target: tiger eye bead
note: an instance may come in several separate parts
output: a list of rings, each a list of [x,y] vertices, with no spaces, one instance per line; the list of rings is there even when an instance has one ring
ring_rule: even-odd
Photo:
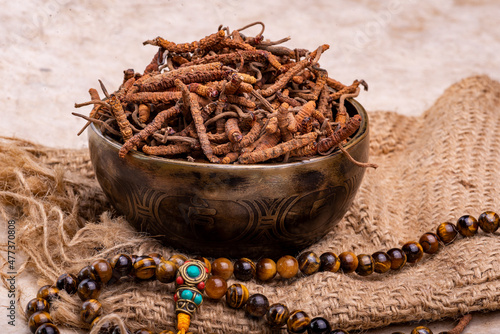
[[[155,274],[156,268],[156,264],[153,258],[152,258],[148,256],[139,256],[136,260],[133,266],[132,274],[137,278],[142,280],[146,280],[152,278]]]
[[[479,216],[478,221],[479,226],[484,232],[489,233],[493,233],[499,228],[500,222],[500,218],[498,214],[492,211],[487,211],[485,212],[484,212]]]
[[[206,258],[204,257],[198,256],[194,259],[200,260],[199,261],[203,262],[208,271],[207,272],[207,273],[211,273],[211,265],[210,261]]]
[[[175,254],[169,258],[169,261],[171,261],[175,263],[177,267],[177,269],[184,264],[185,261],[187,261],[187,257],[181,254]]]
[[[236,260],[234,264],[234,274],[235,278],[242,281],[246,281],[250,280],[255,277],[256,271],[256,266],[253,261],[247,258],[242,258],[237,260]]]
[[[433,332],[428,328],[424,326],[418,326],[412,330],[411,334],[433,334]]]
[[[461,235],[465,237],[469,237],[473,236],[477,233],[478,227],[479,226],[477,220],[473,217],[469,215],[464,215],[458,219],[456,226],[458,231]]]
[[[58,298],[59,298],[59,289],[50,285],[45,285],[38,290],[37,294],[37,298],[46,299],[49,303],[54,300]]]
[[[277,271],[277,267],[275,262],[271,259],[267,258],[264,258],[258,261],[256,268],[256,278],[262,281],[267,281],[273,279],[276,275]]]
[[[156,266],[155,273],[157,280],[163,283],[168,283],[173,282],[176,278],[177,267],[174,262],[170,261],[162,261]]]
[[[324,318],[320,317],[317,317],[312,319],[307,329],[307,333],[310,334],[330,334],[331,330],[331,327],[328,321]]]
[[[361,254],[357,256],[358,260],[358,265],[355,271],[358,275],[363,276],[367,276],[372,274],[374,270],[374,263],[373,258],[369,255],[365,254]]]
[[[402,249],[404,253],[405,253],[407,258],[407,262],[412,264],[417,262],[420,261],[423,256],[423,251],[422,247],[419,243],[412,241],[403,245]]]
[[[99,324],[99,334],[111,334],[115,326],[110,321],[106,321],[101,324]],[[101,318],[102,317],[98,316],[92,322],[90,326],[91,329],[93,329],[99,322]]]
[[[393,248],[387,251],[387,253],[391,262],[391,269],[394,270],[398,270],[402,268],[406,263],[407,261],[407,257],[405,253],[401,249],[397,248]]]
[[[110,264],[112,268],[114,275],[118,278],[126,276],[130,274],[132,270],[133,266],[133,262],[131,257],[125,254],[118,254],[111,259]]]
[[[319,270],[320,264],[320,260],[318,256],[313,252],[306,252],[301,254],[298,258],[299,268],[303,274],[307,275],[311,275],[315,273]]]
[[[214,260],[212,264],[212,274],[223,278],[226,280],[230,278],[233,273],[234,269],[234,267],[230,260],[226,258],[219,258],[215,260]]]
[[[432,254],[436,253],[439,249],[439,240],[436,234],[429,232],[423,234],[419,240],[419,244],[421,245],[424,252],[428,254]]]
[[[81,269],[77,276],[79,282],[80,282],[86,279],[90,279],[95,281],[99,281],[98,280],[95,273],[92,269],[90,265],[88,265]]]
[[[91,299],[97,299],[99,296],[101,291],[101,287],[100,283],[90,279],[84,279],[84,280],[80,282],[78,288],[77,293],[81,300],[84,301]]]
[[[95,299],[91,299],[86,301],[82,304],[82,308],[80,312],[80,320],[88,324],[92,323],[94,319],[102,314],[102,306],[100,302]]]
[[[299,310],[294,310],[290,315],[287,321],[287,328],[290,333],[301,333],[305,332],[311,321],[311,320],[307,314],[303,311]]]
[[[340,266],[344,273],[351,273],[355,271],[358,265],[358,259],[356,255],[354,253],[350,252],[344,252],[339,255],[340,265]]]
[[[289,311],[288,309],[285,305],[278,303],[271,305],[265,317],[267,322],[269,326],[274,327],[280,327],[286,324],[287,321],[289,317]]]
[[[278,260],[277,265],[277,271],[282,278],[286,279],[294,277],[297,275],[299,268],[298,262],[296,258],[292,256],[288,255],[285,255]]]
[[[164,257],[161,254],[157,253],[150,253],[146,255],[150,257],[152,257],[156,265],[158,265],[161,261],[165,261]]]
[[[76,276],[72,274],[64,274],[60,276],[59,276],[56,282],[56,287],[60,290],[65,290],[68,294],[72,294],[76,293],[78,285],[78,281]]]
[[[257,317],[263,317],[267,312],[269,308],[269,302],[266,296],[257,293],[250,296],[247,301],[245,305],[245,311],[248,316]]]
[[[227,290],[227,284],[226,280],[221,277],[217,276],[212,276],[206,281],[205,288],[205,292],[209,298],[213,299],[217,299],[216,300],[221,298],[226,294]]]
[[[102,259],[98,259],[91,264],[91,270],[95,273],[96,279],[96,281],[100,282],[103,284],[107,284],[112,277],[112,268],[110,264],[107,260]]]
[[[60,332],[59,330],[54,324],[50,323],[44,323],[38,327],[35,333],[36,334],[60,334]]]
[[[436,233],[436,234],[441,242],[442,241],[445,245],[449,244],[455,240],[458,234],[458,232],[456,228],[453,224],[446,222],[440,224],[437,228]]]
[[[377,252],[371,255],[374,261],[374,271],[377,273],[384,273],[390,270],[391,268],[391,260],[388,254],[384,252]]]
[[[42,311],[38,311],[30,316],[28,321],[28,325],[32,333],[35,333],[38,328],[42,325],[46,323],[52,323],[52,319],[49,313]]]
[[[329,252],[324,252],[320,257],[320,271],[337,272],[340,268],[340,261],[338,257],[335,253]]]
[[[249,297],[249,293],[247,287],[241,284],[233,284],[227,289],[226,296],[226,303],[227,303],[229,307],[237,309],[242,308],[247,301]]]
[[[39,298],[34,298],[27,303],[26,310],[25,309],[26,317],[28,318],[33,314],[40,311],[49,312],[49,304],[45,299]]]

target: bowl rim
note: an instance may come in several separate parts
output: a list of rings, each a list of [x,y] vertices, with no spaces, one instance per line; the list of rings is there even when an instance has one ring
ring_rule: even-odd
[[[140,161],[152,160],[158,163],[163,163],[171,165],[176,165],[184,167],[209,168],[218,169],[225,169],[229,168],[239,170],[272,169],[307,165],[323,161],[342,154],[341,150],[337,150],[327,156],[314,157],[310,159],[294,162],[278,163],[238,164],[218,164],[186,161],[156,156],[147,155],[136,150],[130,150],[123,160],[130,159],[136,159]],[[361,116],[362,120],[359,128],[355,135],[344,148],[347,150],[355,146],[368,135],[368,115],[365,109],[359,102],[352,98],[349,98],[345,100],[352,105]],[[95,134],[103,141],[116,150],[118,157],[118,152],[122,145],[109,137],[103,135],[99,129],[92,123],[90,127]],[[91,133],[89,131],[88,136],[90,142]]]

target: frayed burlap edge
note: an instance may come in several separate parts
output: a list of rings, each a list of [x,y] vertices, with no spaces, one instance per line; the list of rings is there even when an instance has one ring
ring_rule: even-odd
[[[500,84],[484,76],[467,78],[449,88],[435,104],[420,117],[407,117],[388,112],[371,112],[371,161],[381,166],[376,170],[368,170],[360,190],[350,210],[334,230],[310,249],[319,254],[325,251],[367,253],[397,247],[410,240],[416,240],[425,232],[434,230],[438,223],[445,221],[455,222],[462,214],[478,215],[485,210],[499,210],[500,199]],[[28,261],[22,267],[39,277],[39,285],[53,283],[59,275],[66,272],[75,273],[94,259],[111,256],[120,252],[140,254],[156,251],[167,257],[177,251],[162,246],[152,239],[134,232],[124,219],[115,215],[94,180],[86,151],[51,149],[14,139],[4,138],[0,143],[1,213],[4,219],[17,218],[19,228],[17,241],[20,249],[28,255]],[[480,232],[478,236],[458,240],[432,256],[427,256],[417,265],[407,266],[399,272],[361,277],[354,274],[324,273],[266,284],[251,281],[246,284],[252,293],[264,293],[272,303],[282,302],[292,309],[304,309],[311,317],[324,316],[335,326],[348,329],[364,329],[417,319],[434,320],[480,310],[496,310],[500,308],[500,240],[497,233],[489,235]],[[127,281],[105,289],[99,298],[108,317],[123,320],[133,330],[147,326],[156,332],[174,328],[173,301],[174,286],[157,283]],[[223,302],[207,301],[193,320],[191,328],[196,333],[265,333],[270,332],[263,322],[245,318],[241,310],[228,309]],[[62,292],[61,300],[55,304],[51,312],[56,323],[82,328],[78,315],[81,301]]]

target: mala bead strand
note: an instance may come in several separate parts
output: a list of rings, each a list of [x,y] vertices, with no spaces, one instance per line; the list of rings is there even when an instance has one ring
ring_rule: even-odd
[[[164,283],[175,282],[177,287],[174,297],[176,303],[177,325],[180,334],[185,334],[189,327],[191,317],[203,300],[202,291],[204,290],[208,298],[217,300],[226,295],[227,306],[237,309],[243,308],[249,317],[264,318],[271,328],[280,328],[286,324],[289,333],[311,333],[348,334],[346,330],[336,329],[330,331],[331,327],[327,320],[321,317],[312,319],[302,310],[289,311],[285,304],[277,303],[270,306],[266,296],[259,293],[250,295],[248,289],[242,284],[232,284],[228,289],[226,280],[234,274],[237,279],[248,280],[255,278],[264,281],[272,279],[279,273],[281,278],[291,278],[297,275],[300,268],[304,275],[311,275],[318,271],[337,272],[341,269],[345,273],[355,272],[359,275],[366,276],[374,272],[384,273],[390,270],[399,270],[407,263],[416,263],[422,258],[424,253],[433,254],[439,251],[440,243],[447,245],[454,241],[459,234],[468,237],[475,235],[479,227],[486,233],[494,233],[499,227],[499,217],[495,212],[487,211],[481,214],[477,221],[473,216],[466,215],[459,218],[456,225],[446,222],[439,225],[435,233],[429,232],[423,234],[418,242],[412,241],[404,244],[402,248],[393,248],[385,252],[376,252],[371,255],[361,254],[357,256],[351,252],[343,252],[337,257],[333,252],[326,252],[319,257],[313,252],[302,253],[296,258],[290,255],[282,256],[276,264],[272,259],[264,258],[255,265],[252,260],[245,258],[237,260],[234,265],[226,258],[218,258],[211,264],[206,258],[200,257],[196,260],[187,260],[184,255],[177,254],[166,260],[158,253],[151,253],[145,256],[118,254],[108,261],[100,259],[81,269],[77,276],[70,274],[64,274],[58,277],[54,286],[48,285],[42,286],[37,293],[37,297],[29,301],[26,306],[26,315],[31,332],[37,334],[58,334],[59,330],[52,322],[49,312],[51,302],[58,298],[61,289],[70,294],[77,294],[83,302],[80,314],[81,321],[88,324],[93,328],[99,323],[103,308],[97,299],[104,284],[110,284],[128,276],[143,280],[155,278]],[[99,325],[102,333],[118,334],[121,330],[107,321]],[[412,330],[411,334],[432,334],[431,330],[424,326],[418,326]],[[149,329],[138,329],[134,334],[145,334],[152,333]],[[166,330],[159,334],[174,334]],[[207,279],[208,275],[212,270],[212,276]]]

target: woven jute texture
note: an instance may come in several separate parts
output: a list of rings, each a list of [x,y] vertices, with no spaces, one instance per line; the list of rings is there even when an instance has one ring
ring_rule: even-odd
[[[374,252],[402,246],[406,241],[417,240],[425,232],[434,231],[438,224],[446,221],[455,222],[462,215],[469,214],[477,217],[483,211],[500,209],[500,84],[484,76],[466,78],[447,89],[431,108],[419,117],[406,117],[390,112],[371,112],[371,161],[378,164],[380,168],[368,170],[353,205],[340,223],[324,238],[309,249],[316,253],[352,251],[357,254]],[[155,251],[168,257],[176,252],[133,230],[123,218],[117,216],[107,202],[93,177],[92,168],[86,151],[52,149],[5,137],[0,143],[0,197],[4,219],[14,218],[18,220],[18,246],[29,256],[22,268],[39,277],[38,285],[51,284],[64,272],[74,273],[97,258],[108,258],[118,253],[145,254]],[[264,284],[252,280],[246,284],[251,293],[264,293],[271,303],[282,302],[292,310],[302,309],[312,317],[323,316],[335,327],[350,329],[363,329],[419,319],[434,320],[446,317],[455,317],[471,311],[500,309],[500,239],[498,233],[490,235],[480,231],[475,237],[460,238],[434,255],[425,257],[418,264],[405,266],[401,271],[362,277],[355,274],[323,273],[287,280],[276,279]],[[134,331],[141,327],[148,327],[157,333],[165,329],[174,330],[173,294],[174,286],[152,281],[140,282],[126,280],[104,289],[99,299],[108,318],[126,323]],[[228,308],[223,300],[205,302],[192,321],[191,328],[195,333],[270,333],[263,320],[247,319],[242,311]],[[77,327],[86,327],[79,319],[80,300],[61,292],[61,300],[54,304],[51,313],[57,323]]]

